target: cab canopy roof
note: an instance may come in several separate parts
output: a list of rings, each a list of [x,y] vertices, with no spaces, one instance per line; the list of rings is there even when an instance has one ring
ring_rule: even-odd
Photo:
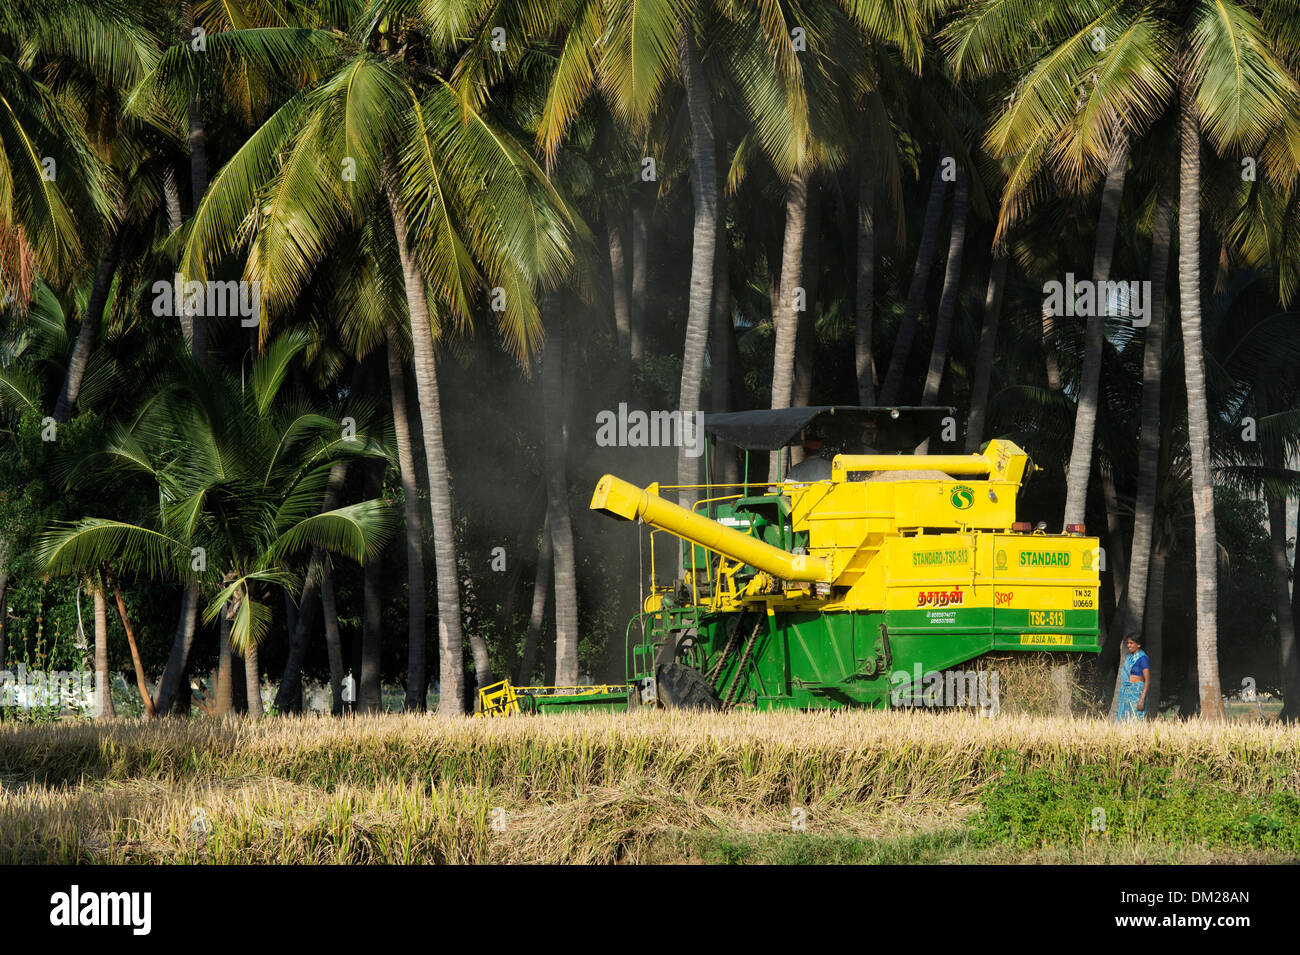
[[[870,450],[880,453],[910,452],[928,437],[935,437],[944,417],[955,415],[955,408],[948,406],[887,406],[869,407],[847,406],[817,406],[705,414],[704,422],[705,433],[747,451],[773,451],[809,438],[820,440],[824,449],[840,453],[859,453]]]

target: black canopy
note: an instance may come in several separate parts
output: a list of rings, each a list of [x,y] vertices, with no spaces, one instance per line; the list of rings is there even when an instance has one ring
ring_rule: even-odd
[[[944,417],[956,414],[953,407],[882,406],[878,407],[819,406],[706,414],[703,419],[706,433],[745,450],[770,451],[798,442],[805,431],[821,440],[825,448],[836,452],[859,453],[871,450],[881,453],[910,451],[936,430]]]

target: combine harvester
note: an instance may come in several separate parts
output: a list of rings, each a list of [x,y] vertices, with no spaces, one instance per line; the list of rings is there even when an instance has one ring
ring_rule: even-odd
[[[1099,543],[1076,524],[1057,535],[1016,519],[1017,496],[1034,468],[1025,452],[1010,441],[992,440],[979,455],[900,453],[917,447],[953,409],[824,407],[709,415],[704,419],[707,436],[743,450],[747,475],[750,454],[780,451],[799,443],[811,454],[774,484],[705,485],[692,489],[699,498],[689,510],[665,496],[682,488],[638,487],[607,473],[598,483],[590,507],[613,517],[650,525],[650,591],[626,632],[626,685],[593,687],[514,687],[504,681],[480,692],[480,715],[584,709],[620,710],[639,705],[709,709],[883,707],[921,692],[921,678],[966,664],[990,652],[1098,652]],[[673,537],[673,580],[663,581],[654,573],[656,534]]]

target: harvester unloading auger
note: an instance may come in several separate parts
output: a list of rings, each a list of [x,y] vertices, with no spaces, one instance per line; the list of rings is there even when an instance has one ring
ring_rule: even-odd
[[[794,441],[841,453],[808,458],[776,484],[702,485],[690,510],[665,498],[657,484],[642,488],[607,473],[597,484],[590,508],[651,527],[651,588],[627,632],[626,685],[583,688],[516,688],[503,683],[484,691],[480,709],[486,714],[578,707],[616,709],[645,704],[714,709],[740,705],[761,708],[882,707],[920,690],[921,677],[956,667],[990,652],[1098,652],[1099,543],[1074,525],[1055,535],[1016,520],[1016,497],[1033,468],[1025,452],[1009,440],[991,440],[981,453],[968,455],[880,453],[914,446],[950,408],[828,408],[707,415],[705,432],[749,452],[783,449]],[[654,541],[660,531],[680,540],[681,576],[665,583],[654,578]]]

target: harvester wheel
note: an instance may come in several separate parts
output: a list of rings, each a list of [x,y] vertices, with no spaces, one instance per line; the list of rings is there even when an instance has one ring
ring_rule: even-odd
[[[657,700],[665,708],[704,710],[721,710],[721,703],[713,689],[698,670],[678,663],[672,663],[656,667]]]

